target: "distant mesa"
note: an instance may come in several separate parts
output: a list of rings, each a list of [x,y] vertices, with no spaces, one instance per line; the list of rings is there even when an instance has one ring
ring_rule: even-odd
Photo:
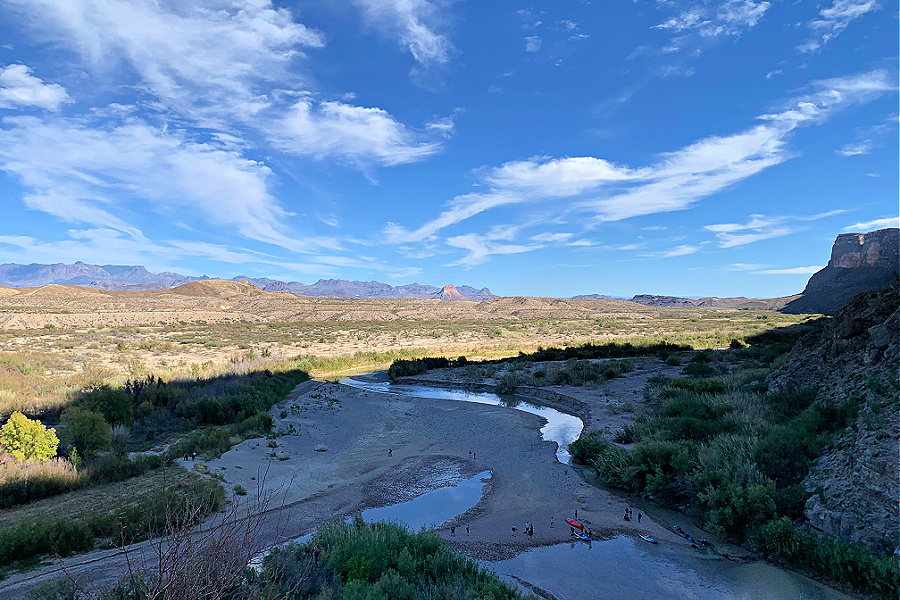
[[[832,314],[838,311],[857,294],[889,287],[898,274],[898,264],[900,260],[900,228],[888,228],[866,233],[839,234],[833,246],[830,260],[826,267],[812,275],[800,297],[788,303],[782,311],[793,314],[814,313]]]
[[[136,291],[163,290],[183,287],[178,293],[182,295],[215,295],[239,293],[247,295],[251,292],[245,288],[226,289],[217,284],[211,287],[195,286],[182,287],[187,284],[212,281],[208,276],[191,277],[172,272],[152,273],[142,266],[102,265],[92,265],[79,261],[72,264],[0,264],[0,285],[15,288],[55,285],[79,286],[105,290],[132,290]],[[230,281],[237,282],[248,282],[260,290],[271,292],[284,292],[299,296],[343,298],[426,299],[444,299],[482,301],[498,297],[486,287],[479,289],[468,286],[447,286],[443,288],[415,283],[397,286],[375,281],[364,282],[335,279],[321,279],[309,285],[298,282],[286,282],[274,279],[237,276]]]
[[[432,296],[434,299],[441,300],[468,300],[468,298],[458,291],[454,285],[445,285],[440,291]]]

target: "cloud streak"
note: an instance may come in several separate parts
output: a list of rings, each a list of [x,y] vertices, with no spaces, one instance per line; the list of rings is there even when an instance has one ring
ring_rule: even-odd
[[[796,48],[804,53],[813,53],[819,51],[826,43],[835,38],[848,27],[850,23],[868,13],[881,8],[875,0],[835,0],[830,6],[822,9],[807,25],[815,32],[812,37]]]
[[[438,217],[413,230],[391,222],[384,230],[387,243],[433,242],[440,231],[489,210],[520,204],[552,203],[558,212],[586,215],[588,226],[635,217],[685,209],[794,156],[788,146],[789,137],[799,127],[819,123],[846,107],[868,101],[895,89],[886,71],[877,70],[852,76],[814,82],[800,95],[783,104],[780,110],[758,116],[759,124],[731,135],[707,137],[675,151],[660,155],[657,161],[645,167],[633,167],[590,156],[559,158],[540,157],[510,162],[481,172],[480,180],[489,190],[456,196]],[[748,223],[709,227],[719,238],[720,247],[729,248],[786,235],[798,231],[798,227],[760,222],[761,216]],[[458,248],[462,240],[471,246],[481,238],[454,236]],[[479,248],[480,256],[490,255]]]

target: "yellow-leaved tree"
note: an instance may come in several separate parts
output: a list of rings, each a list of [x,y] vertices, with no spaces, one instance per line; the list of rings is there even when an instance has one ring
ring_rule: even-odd
[[[0,429],[0,442],[8,452],[20,460],[46,460],[56,456],[59,442],[55,429],[48,429],[38,420],[30,419],[17,410]]]

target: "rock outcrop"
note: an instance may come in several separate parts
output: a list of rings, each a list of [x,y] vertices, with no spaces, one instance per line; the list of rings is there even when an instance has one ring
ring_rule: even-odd
[[[432,296],[433,299],[442,300],[465,300],[469,299],[459,292],[455,286],[451,284],[452,285],[446,285],[437,293]]]
[[[782,311],[794,314],[811,313],[833,314],[843,307],[852,297],[859,293],[883,288],[889,285],[898,274],[898,264],[900,260],[900,228],[889,228],[866,233],[839,234],[833,246],[830,260],[827,266],[814,274],[810,279],[800,298],[788,303]]]
[[[849,542],[863,542],[879,551],[888,552],[898,548],[898,490],[900,486],[898,471],[898,449],[900,442],[900,386],[898,382],[898,363],[900,359],[900,320],[898,279],[889,288],[857,295],[822,328],[801,338],[792,351],[788,362],[769,377],[770,391],[780,391],[814,387],[819,389],[818,401],[830,400],[839,405],[858,405],[857,420],[834,440],[815,464],[805,483],[807,490],[813,493],[805,508],[806,516],[814,527]]]

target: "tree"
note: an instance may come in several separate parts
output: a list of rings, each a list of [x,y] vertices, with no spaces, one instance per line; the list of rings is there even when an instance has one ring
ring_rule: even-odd
[[[85,457],[93,456],[97,451],[105,450],[110,447],[110,426],[101,414],[78,407],[71,407],[62,412],[61,421],[65,428],[67,440],[77,448],[80,454]]]
[[[0,429],[0,443],[19,460],[46,460],[56,455],[59,442],[55,429],[48,429],[38,420],[32,420],[17,410]]]

